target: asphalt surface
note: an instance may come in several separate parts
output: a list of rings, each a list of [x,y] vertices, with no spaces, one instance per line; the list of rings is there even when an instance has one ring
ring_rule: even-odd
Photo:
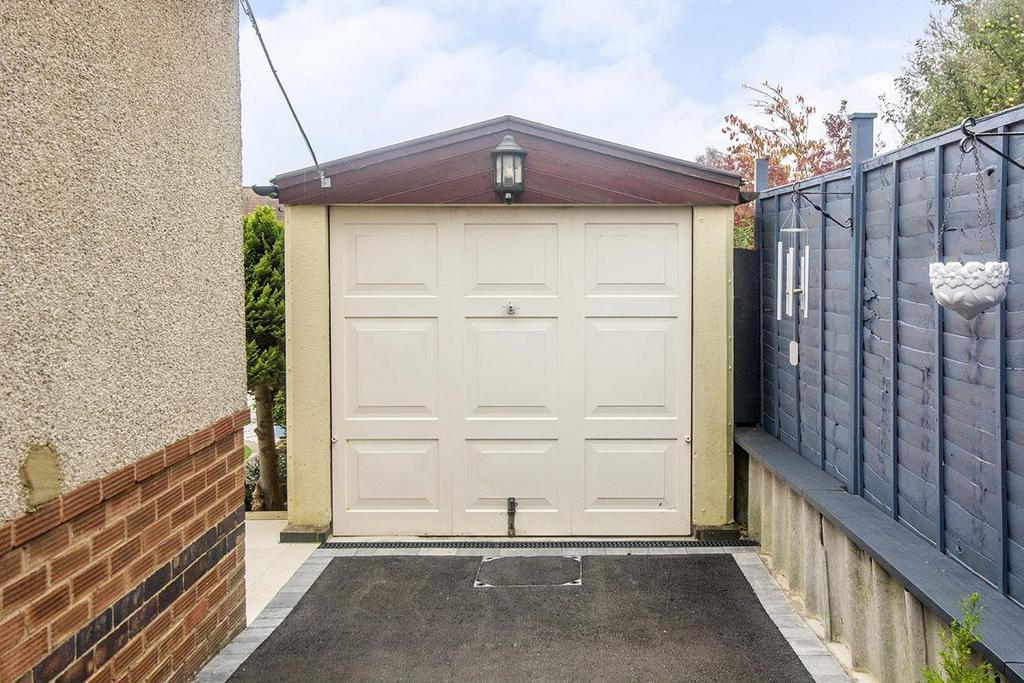
[[[764,610],[730,555],[689,555],[681,556],[583,556],[581,586],[473,587],[481,567],[480,557],[350,557],[334,559],[287,618],[232,676],[231,681],[515,681],[812,681],[810,676]],[[526,583],[540,574],[556,581],[565,570],[539,563],[520,562],[521,572],[503,558],[500,568],[502,583]]]
[[[480,562],[477,580],[480,584],[498,587],[524,587],[557,586],[580,580],[582,575],[581,560],[573,557],[545,556],[534,557],[498,557]]]

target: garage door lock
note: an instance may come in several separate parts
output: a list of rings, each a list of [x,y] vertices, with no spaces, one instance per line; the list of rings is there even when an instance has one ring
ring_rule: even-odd
[[[507,535],[511,537],[516,535],[515,524],[515,515],[518,504],[515,497],[507,497]]]
[[[515,315],[518,311],[518,307],[515,302],[510,300],[504,303],[503,307],[508,315]]]

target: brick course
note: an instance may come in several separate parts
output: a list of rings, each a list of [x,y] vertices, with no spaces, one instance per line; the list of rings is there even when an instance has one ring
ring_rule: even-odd
[[[249,421],[248,411],[241,411],[131,464],[71,491],[28,515],[0,524],[0,682],[187,680],[244,626],[244,506],[241,428]]]

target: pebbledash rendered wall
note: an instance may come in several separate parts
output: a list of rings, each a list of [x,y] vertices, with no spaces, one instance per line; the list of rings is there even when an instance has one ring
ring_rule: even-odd
[[[6,2],[0,24],[0,154],[4,162],[5,191],[0,226],[0,594],[0,680],[99,679],[166,680],[187,678],[244,625],[242,428],[248,420],[244,396],[244,355],[239,212],[240,156],[237,3],[233,0],[101,0],[69,3]],[[26,486],[23,463],[32,451],[55,454],[57,499],[39,501]]]

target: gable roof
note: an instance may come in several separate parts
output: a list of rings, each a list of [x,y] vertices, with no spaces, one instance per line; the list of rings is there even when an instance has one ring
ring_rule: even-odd
[[[525,171],[525,189],[516,204],[572,205],[577,204],[650,205],[664,204],[733,205],[744,201],[740,196],[741,177],[737,174],[663,155],[613,143],[510,116],[502,117],[323,163],[332,187],[322,189],[315,166],[276,176],[281,204],[502,204],[493,187],[493,168],[490,153],[508,132],[527,152]]]

